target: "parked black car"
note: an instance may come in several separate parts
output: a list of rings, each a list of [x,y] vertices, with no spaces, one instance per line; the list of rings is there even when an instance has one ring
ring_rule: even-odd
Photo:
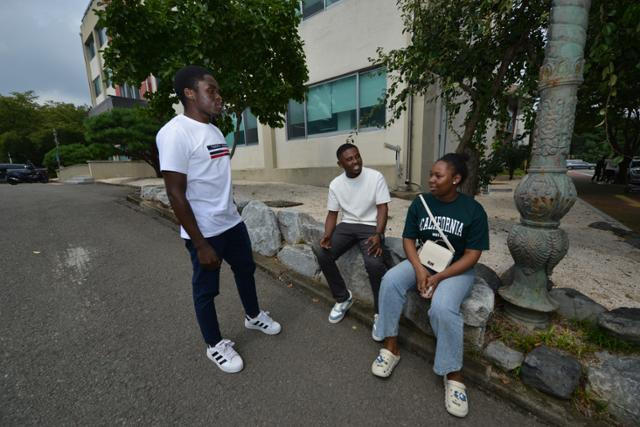
[[[628,166],[627,173],[627,185],[626,190],[627,192],[636,190],[640,190],[640,158],[633,158]]]
[[[43,168],[36,168],[31,162],[26,164],[0,164],[0,182],[7,182],[10,184],[15,185],[19,183],[31,183],[36,182],[47,183],[49,180],[47,169]]]

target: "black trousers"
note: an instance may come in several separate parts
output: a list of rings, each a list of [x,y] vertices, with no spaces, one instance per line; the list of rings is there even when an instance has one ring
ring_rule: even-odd
[[[251,243],[244,221],[219,235],[206,239],[220,257],[230,265],[234,276],[236,287],[246,314],[252,318],[258,315],[260,311],[257,297],[254,273],[256,268],[253,258]],[[193,266],[192,289],[196,316],[204,341],[213,347],[222,339],[215,306],[214,299],[219,293],[220,269],[208,270],[202,268],[198,260],[197,251],[190,240],[185,240],[185,245],[189,252]]]
[[[349,294],[344,280],[337,267],[336,260],[349,249],[357,244],[362,254],[369,279],[374,298],[375,313],[378,313],[378,298],[381,280],[387,270],[385,259],[386,254],[376,257],[368,253],[369,246],[367,242],[368,238],[375,234],[375,226],[361,224],[339,223],[332,236],[330,249],[324,249],[317,244],[312,247],[322,271],[327,280],[334,298],[338,302],[343,302],[348,299]]]

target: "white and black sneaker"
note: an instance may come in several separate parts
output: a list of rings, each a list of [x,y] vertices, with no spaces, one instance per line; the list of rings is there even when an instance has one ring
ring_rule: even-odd
[[[243,360],[233,347],[234,343],[227,339],[223,339],[214,346],[209,346],[206,351],[207,357],[215,363],[223,371],[227,373],[235,373],[240,372],[243,368]]]
[[[259,330],[268,335],[275,335],[281,332],[281,325],[269,316],[269,312],[265,311],[261,311],[255,318],[251,318],[247,315],[245,315],[245,327],[249,329]]]

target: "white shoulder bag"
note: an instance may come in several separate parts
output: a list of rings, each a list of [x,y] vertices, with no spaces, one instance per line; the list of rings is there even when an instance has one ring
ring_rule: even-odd
[[[455,253],[455,250],[438,224],[435,219],[421,193],[419,197],[432,222],[435,226],[448,248],[448,249],[431,240],[428,240],[424,243],[419,252],[419,258],[421,263],[426,267],[437,272],[441,272],[450,265]]]

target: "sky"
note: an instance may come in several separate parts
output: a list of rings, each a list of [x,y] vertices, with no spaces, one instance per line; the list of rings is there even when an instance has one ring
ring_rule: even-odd
[[[80,33],[81,20],[90,0],[0,0],[0,94],[7,96],[12,92],[19,92],[33,90],[41,103],[49,100],[72,103],[78,105],[90,105],[89,87],[85,71]]]

